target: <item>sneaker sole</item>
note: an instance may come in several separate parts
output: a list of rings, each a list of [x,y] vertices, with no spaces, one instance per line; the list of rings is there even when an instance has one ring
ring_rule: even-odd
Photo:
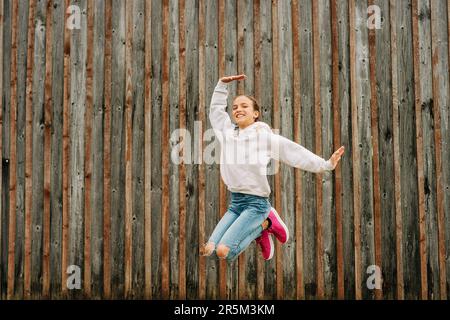
[[[269,255],[268,259],[264,259],[267,260],[269,260],[273,258],[274,252],[275,247],[274,244],[272,237],[270,234],[268,234],[271,247],[270,255]]]
[[[272,210],[275,215],[277,218],[280,224],[281,224],[285,231],[287,236],[286,237],[286,241],[282,242],[280,241],[282,243],[286,243],[289,239],[289,230],[280,217],[278,213],[275,209],[275,208],[272,207]]]

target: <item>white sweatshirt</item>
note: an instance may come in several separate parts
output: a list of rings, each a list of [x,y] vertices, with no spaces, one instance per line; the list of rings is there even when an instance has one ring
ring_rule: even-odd
[[[317,173],[333,169],[331,162],[325,160],[298,144],[280,135],[273,133],[269,125],[263,122],[258,121],[243,129],[237,128],[232,122],[226,110],[227,104],[227,84],[219,81],[215,88],[211,101],[209,117],[212,127],[220,143],[221,148],[220,157],[220,168],[221,176],[229,191],[250,194],[264,197],[268,197],[271,191],[267,178],[267,166],[271,159],[279,160],[290,166]]]

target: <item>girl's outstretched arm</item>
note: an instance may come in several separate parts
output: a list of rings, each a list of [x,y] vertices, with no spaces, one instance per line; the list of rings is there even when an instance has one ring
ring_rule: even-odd
[[[343,146],[334,153],[332,158],[326,160],[310,151],[301,145],[294,142],[278,134],[271,134],[271,154],[274,159],[279,160],[291,166],[310,172],[318,173],[326,171],[330,171],[334,169],[341,156],[344,151],[344,147]]]

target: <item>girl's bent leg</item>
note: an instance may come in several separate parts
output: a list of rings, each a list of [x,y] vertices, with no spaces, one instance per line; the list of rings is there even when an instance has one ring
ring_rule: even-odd
[[[220,240],[218,248],[222,246],[229,248],[222,256],[222,259],[226,257],[228,261],[234,260],[241,252],[247,248],[250,243],[260,235],[263,229],[262,224],[269,214],[270,208],[267,208],[266,212],[261,213],[261,207],[250,207],[243,211],[233,224],[228,229]]]
[[[233,262],[251,243],[254,240],[260,236],[262,231],[263,231],[263,227],[262,226],[258,226],[254,231],[249,234],[248,235],[244,240],[242,240],[236,248],[228,254],[227,259],[229,262]]]
[[[214,250],[216,245],[230,226],[239,216],[232,211],[228,210],[221,219],[215,228],[208,241],[201,250],[200,255],[211,255]]]

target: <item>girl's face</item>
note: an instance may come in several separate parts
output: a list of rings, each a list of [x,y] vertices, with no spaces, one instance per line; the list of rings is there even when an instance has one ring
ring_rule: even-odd
[[[239,96],[234,99],[232,108],[232,112],[233,118],[237,125],[242,129],[255,122],[255,119],[259,116],[259,112],[253,109],[253,101],[245,96]]]

